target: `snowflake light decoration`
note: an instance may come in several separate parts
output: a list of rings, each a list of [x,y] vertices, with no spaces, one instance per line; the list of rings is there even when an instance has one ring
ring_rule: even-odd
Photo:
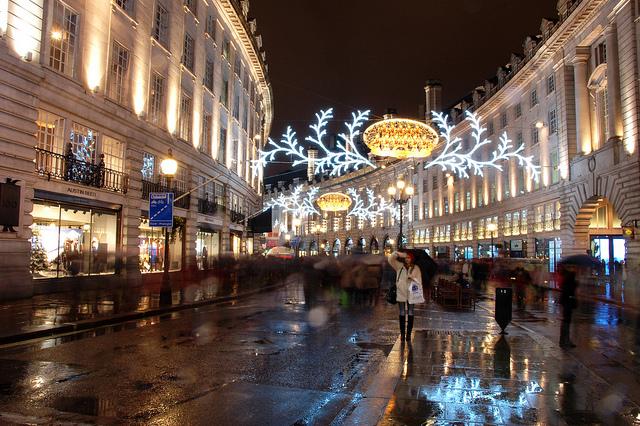
[[[347,192],[352,198],[353,202],[352,206],[347,215],[357,217],[357,218],[374,222],[378,216],[388,210],[395,219],[399,219],[399,210],[393,203],[389,203],[383,196],[376,196],[373,190],[369,189],[366,189],[367,198],[366,202],[361,198],[360,193],[353,188],[349,188]]]
[[[269,162],[274,160],[279,153],[292,157],[292,167],[304,164],[313,164],[315,174],[329,173],[330,176],[339,176],[347,172],[364,167],[378,168],[376,164],[360,153],[356,147],[355,140],[361,133],[363,124],[369,119],[370,110],[352,113],[352,121],[344,123],[348,132],[339,134],[337,150],[330,150],[323,140],[326,135],[326,126],[333,117],[333,108],[316,113],[316,123],[309,126],[314,134],[305,138],[311,149],[316,150],[318,155],[312,158],[309,154],[309,150],[301,146],[293,129],[289,126],[279,142],[270,139],[266,150],[260,150],[258,159],[251,162],[254,177]],[[439,129],[441,140],[445,142],[442,148],[436,147],[437,157],[424,162],[424,169],[439,166],[445,171],[450,170],[461,178],[468,178],[471,174],[482,176],[485,168],[493,168],[502,172],[502,162],[516,160],[519,166],[525,168],[532,179],[537,182],[540,176],[540,166],[533,163],[533,156],[523,156],[524,144],[516,148],[505,132],[500,136],[497,149],[492,151],[488,160],[479,160],[484,146],[490,145],[492,141],[484,137],[486,130],[481,124],[477,114],[467,111],[466,118],[471,124],[473,146],[465,151],[461,138],[451,136],[455,126],[448,123],[448,115],[433,111],[433,119]]]
[[[300,218],[306,216],[315,214],[320,215],[314,203],[319,189],[316,187],[309,188],[304,196],[302,195],[303,185],[298,185],[293,190],[290,195],[285,195],[281,192],[278,197],[268,200],[265,204],[265,209],[272,207],[278,207],[284,212],[292,212],[295,218]]]
[[[331,151],[323,141],[329,120],[333,118],[333,109],[331,108],[316,114],[316,124],[309,126],[315,135],[304,138],[313,148],[318,150],[318,158],[311,158],[308,151],[299,144],[296,134],[290,126],[288,126],[280,141],[276,142],[270,138],[267,145],[270,149],[265,151],[259,150],[259,159],[251,161],[251,165],[254,176],[269,162],[274,160],[276,155],[280,154],[292,156],[292,168],[302,164],[313,164],[316,175],[329,172],[330,176],[338,176],[351,170],[367,166],[375,168],[377,166],[358,151],[354,140],[360,135],[362,127],[369,118],[370,111],[358,111],[352,114],[352,122],[344,122],[348,132],[338,134],[337,151]]]

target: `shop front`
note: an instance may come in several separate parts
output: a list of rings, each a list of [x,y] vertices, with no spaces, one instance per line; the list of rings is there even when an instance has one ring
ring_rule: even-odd
[[[220,230],[200,226],[196,236],[196,262],[199,270],[206,270],[211,268],[215,260],[220,255],[220,248],[221,234]]]
[[[230,234],[230,240],[231,250],[233,254],[234,257],[238,258],[241,254],[242,240],[241,233],[232,231]]]
[[[143,217],[139,226],[139,265],[141,273],[146,273],[163,272],[164,268],[165,234],[164,228],[156,227],[150,227],[148,219]],[[185,219],[178,217],[174,217],[174,226],[170,234],[169,243],[169,271],[178,271],[182,269],[184,254],[184,238],[183,238]]]
[[[120,242],[120,206],[111,206],[102,203],[79,199],[75,202],[57,201],[43,195],[44,192],[36,191],[32,213],[33,217],[30,266],[33,278],[40,279],[113,274],[119,272],[118,249]]]

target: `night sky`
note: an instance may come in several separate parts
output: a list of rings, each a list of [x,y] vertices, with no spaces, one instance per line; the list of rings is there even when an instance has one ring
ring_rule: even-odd
[[[509,60],[511,52],[522,53],[522,43],[528,34],[538,34],[541,18],[556,18],[556,0],[252,0],[250,14],[257,19],[259,32],[262,36],[269,66],[269,76],[273,87],[275,114],[271,137],[277,140],[287,124],[294,126],[303,140],[315,112],[323,108],[334,107],[336,118],[346,118],[354,109],[371,109],[374,117],[379,117],[390,107],[396,108],[400,116],[418,118],[418,105],[424,103],[424,84],[427,79],[439,79],[443,86],[443,102],[445,106],[451,105],[496,73],[497,68]],[[283,167],[269,167],[266,175],[279,171]]]

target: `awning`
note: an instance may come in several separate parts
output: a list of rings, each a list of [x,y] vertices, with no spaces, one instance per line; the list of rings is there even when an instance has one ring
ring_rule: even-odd
[[[270,208],[259,214],[248,219],[248,229],[252,232],[257,233],[261,233],[272,232],[272,208]]]

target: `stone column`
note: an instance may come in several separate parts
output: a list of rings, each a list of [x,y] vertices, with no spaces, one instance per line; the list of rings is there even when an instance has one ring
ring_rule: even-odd
[[[608,115],[608,139],[621,139],[623,132],[621,116],[620,75],[619,68],[617,25],[613,22],[605,28],[607,60],[607,93]]]
[[[592,149],[589,98],[587,83],[587,75],[588,61],[591,49],[587,46],[577,46],[574,61],[575,98],[576,116],[577,144],[581,153],[586,154],[590,153]]]

